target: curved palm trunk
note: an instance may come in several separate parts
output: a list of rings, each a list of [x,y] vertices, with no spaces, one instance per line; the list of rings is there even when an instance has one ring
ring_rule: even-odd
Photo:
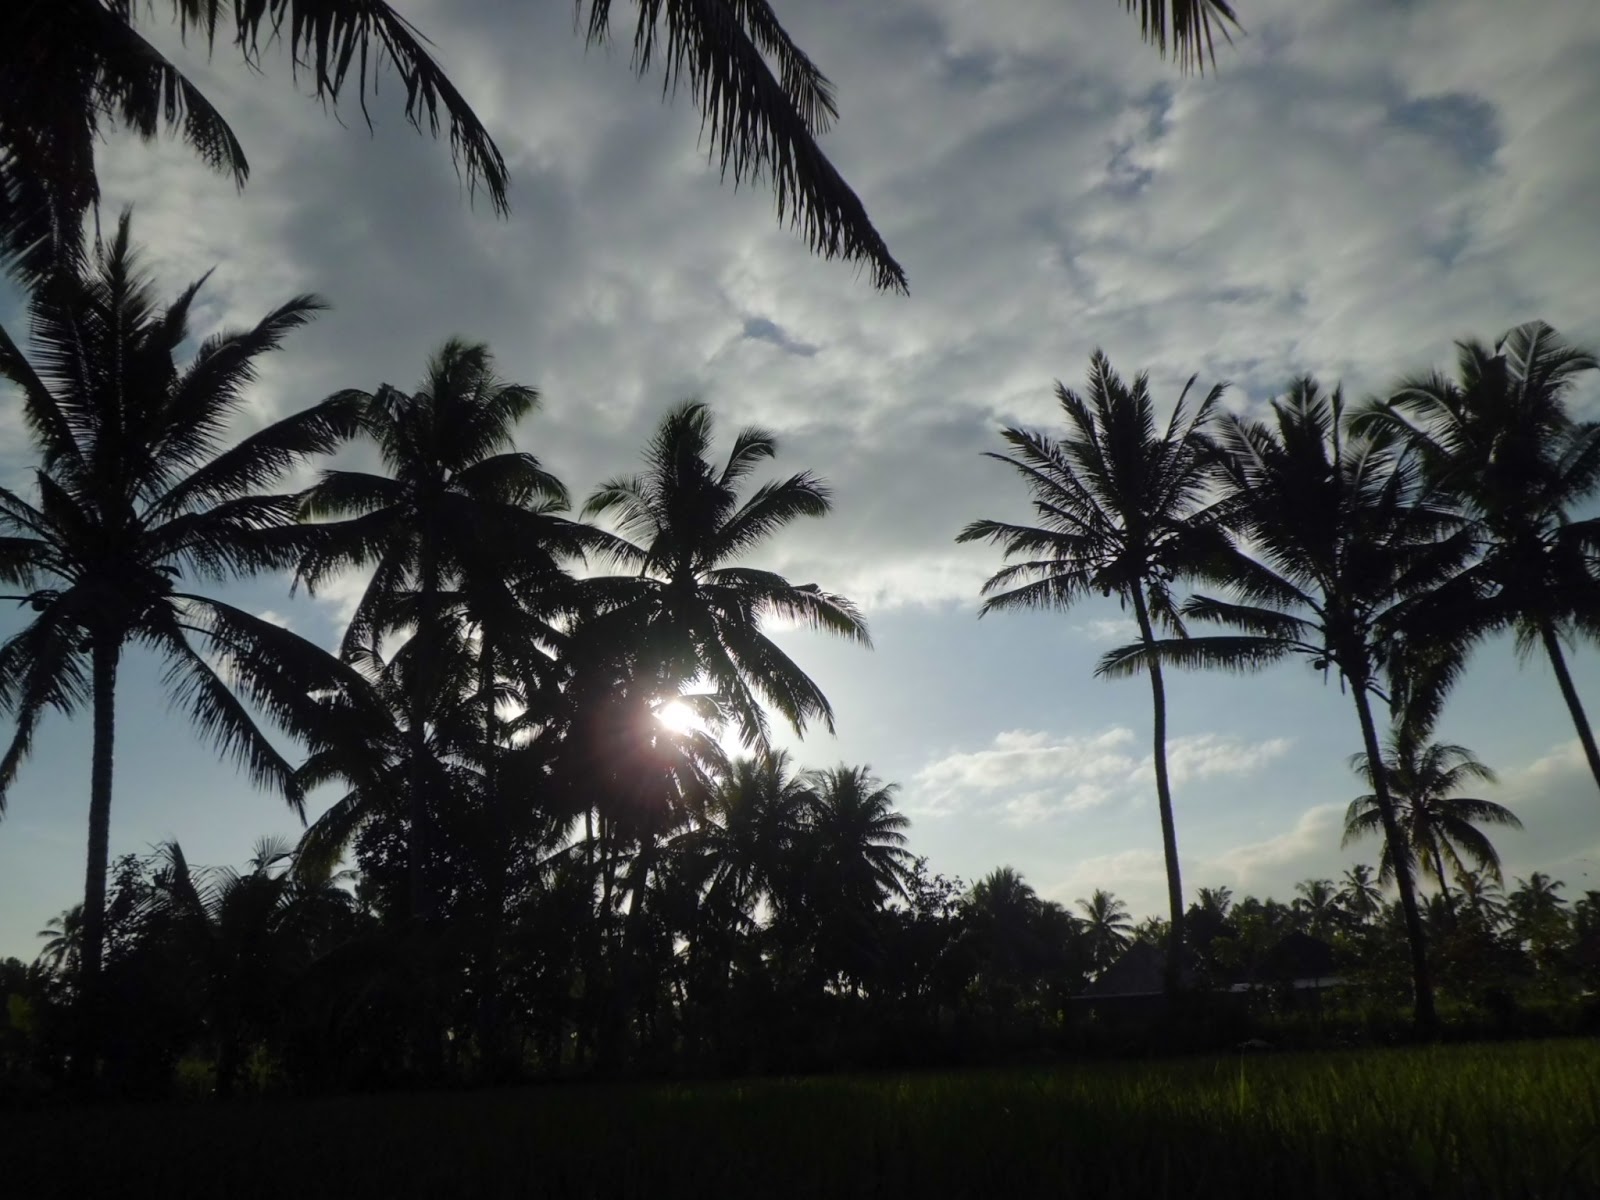
[[[1163,978],[1164,990],[1169,997],[1176,996],[1181,987],[1184,946],[1184,912],[1180,868],[1166,752],[1166,700],[1162,670],[1156,655],[1149,652],[1155,640],[1144,597],[1140,589],[1136,587],[1131,592],[1142,641],[1146,649],[1153,704],[1153,760],[1168,888],[1170,932]]]
[[[1414,996],[1414,1021],[1419,1031],[1431,1033],[1437,1025],[1430,968],[1428,964],[1425,933],[1418,906],[1410,864],[1401,850],[1406,844],[1389,791],[1378,734],[1371,710],[1370,699],[1364,679],[1351,679],[1352,691],[1359,717],[1367,760],[1370,765],[1375,797],[1385,831],[1386,845],[1393,848],[1391,856],[1411,956]]]
[[[1541,621],[1539,625],[1540,636],[1584,751],[1587,762],[1596,783],[1600,786],[1600,750],[1573,682],[1554,625],[1547,621]]]
[[[119,641],[96,634],[92,651],[93,733],[90,809],[80,963],[78,1047],[74,1057],[74,1072],[81,1081],[92,1077],[99,1051],[102,1019],[101,990],[109,845],[109,820],[112,797],[115,723],[115,690],[120,654]]]

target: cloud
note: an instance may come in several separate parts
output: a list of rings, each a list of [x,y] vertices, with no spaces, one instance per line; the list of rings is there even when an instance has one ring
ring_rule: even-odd
[[[1127,642],[1137,638],[1137,627],[1134,621],[1127,619],[1100,618],[1092,620],[1073,623],[1073,630],[1096,642]]]
[[[1092,734],[1058,734],[1020,729],[1000,732],[986,749],[951,754],[925,765],[917,774],[905,804],[909,812],[932,816],[995,810],[1010,824],[1025,825],[1120,801],[1127,802],[1148,796],[1153,778],[1152,757],[1136,752],[1134,731],[1120,725]],[[1248,775],[1286,752],[1291,742],[1283,737],[1252,743],[1213,733],[1171,738],[1167,747],[1170,777],[1174,785],[1207,778]]]
[[[1288,831],[1257,841],[1243,844],[1206,857],[1200,865],[1203,878],[1237,888],[1259,888],[1268,880],[1278,885],[1268,891],[1284,892],[1283,881],[1290,878],[1298,879],[1321,870],[1327,874],[1331,851],[1336,851],[1342,834],[1343,804],[1332,803],[1315,805],[1303,811]]]
[[[796,339],[776,323],[764,317],[750,317],[745,320],[741,334],[745,339],[766,342],[789,354],[805,358],[813,357],[820,349],[816,345]]]

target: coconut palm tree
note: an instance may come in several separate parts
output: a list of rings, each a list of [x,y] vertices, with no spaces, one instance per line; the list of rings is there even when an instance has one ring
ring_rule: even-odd
[[[1000,545],[1011,563],[985,581],[982,614],[1013,609],[1070,608],[1093,594],[1114,595],[1133,611],[1143,646],[1154,645],[1158,628],[1182,634],[1170,589],[1175,581],[1190,574],[1223,543],[1207,503],[1208,465],[1205,430],[1225,388],[1215,385],[1192,409],[1187,402],[1194,378],[1185,386],[1164,429],[1158,425],[1146,373],[1126,384],[1098,350],[1091,359],[1087,397],[1056,384],[1068,431],[1064,440],[1010,426],[1002,432],[1011,453],[987,455],[1014,468],[1027,481],[1037,525],[1025,525],[989,520],[974,521],[958,535],[957,542],[980,540]],[[1153,706],[1152,757],[1167,877],[1170,932],[1164,980],[1169,993],[1178,990],[1183,958],[1183,895],[1166,750],[1167,711],[1164,674],[1158,656],[1146,656]]]
[[[1600,635],[1600,584],[1593,569],[1600,551],[1600,518],[1574,519],[1574,514],[1600,487],[1600,422],[1574,420],[1566,401],[1586,374],[1600,368],[1596,352],[1567,343],[1548,324],[1533,322],[1508,330],[1491,347],[1472,339],[1458,343],[1458,367],[1454,378],[1437,371],[1401,382],[1389,397],[1358,414],[1355,427],[1401,436],[1415,445],[1435,480],[1459,499],[1469,515],[1484,558],[1478,568],[1491,594],[1473,614],[1480,628],[1511,627],[1523,655],[1541,647],[1552,668],[1596,783],[1600,786],[1600,751],[1568,667],[1562,642]]]
[[[1307,932],[1317,938],[1328,938],[1337,925],[1342,914],[1338,898],[1338,890],[1331,879],[1312,879],[1299,882],[1294,886],[1298,896],[1292,903],[1292,908]]]
[[[494,655],[517,648],[528,663],[534,652],[522,636],[512,640],[520,582],[532,580],[536,589],[560,586],[562,558],[581,554],[588,531],[558,515],[568,503],[565,488],[533,455],[513,449],[514,428],[539,404],[536,390],[499,379],[487,346],[450,339],[430,360],[420,387],[411,395],[386,385],[364,399],[364,422],[388,475],[330,469],[302,496],[301,511],[321,535],[299,563],[298,578],[312,591],[345,571],[370,569],[372,573],[343,637],[342,656],[375,655],[383,637],[409,628],[411,708],[406,724],[412,742],[409,829],[414,914],[425,922],[432,917],[435,900],[427,873],[430,808],[425,776],[428,711],[442,693],[453,655],[469,625],[482,632],[479,693],[485,740],[498,740],[493,712],[499,669]]]
[[[30,358],[0,329],[0,375],[15,385],[40,458],[33,500],[0,488],[0,580],[18,586],[35,619],[0,647],[0,708],[15,719],[14,734],[0,764],[0,806],[29,750],[44,711],[93,708],[93,743],[81,962],[83,992],[91,1008],[101,967],[114,758],[115,692],[125,649],[134,644],[153,650],[166,662],[165,685],[199,731],[248,771],[255,784],[280,791],[297,812],[303,796],[291,765],[257,723],[258,711],[293,734],[305,733],[313,716],[308,693],[342,686],[337,662],[293,633],[240,608],[183,588],[185,579],[221,582],[291,565],[304,546],[292,496],[262,492],[307,458],[331,451],[356,431],[360,401],[344,392],[227,445],[228,426],[242,413],[258,361],[323,306],[312,296],[297,297],[245,332],[221,332],[202,341],[186,366],[174,361],[190,334],[189,313],[199,282],[163,310],[138,265],[126,213],[85,274],[62,274],[36,292],[30,310],[34,348]]]
[[[216,1086],[219,1097],[231,1094],[249,1044],[272,1028],[286,988],[319,951],[326,951],[342,917],[350,918],[355,900],[332,871],[289,870],[295,859],[292,843],[279,838],[259,838],[245,870],[192,868],[177,841],[161,847],[162,866],[156,877],[158,896],[156,920],[162,922],[176,949],[196,966],[204,1005],[217,1043]]]
[[[75,974],[79,963],[83,923],[83,906],[77,903],[50,920],[36,936],[44,941],[36,960],[56,974]]]
[[[780,904],[779,885],[784,863],[803,833],[817,799],[811,791],[812,780],[795,771],[789,756],[784,750],[736,759],[715,782],[694,816],[694,826],[676,839],[673,849],[699,861],[708,911],[745,920],[763,897]]]
[[[1455,877],[1460,898],[1459,912],[1480,922],[1485,930],[1492,932],[1498,930],[1507,920],[1507,906],[1501,879],[1481,870],[1460,870]]]
[[[1090,898],[1076,901],[1084,916],[1084,931],[1088,940],[1092,960],[1097,971],[1103,971],[1118,959],[1131,943],[1133,923],[1125,903],[1106,890],[1097,888]]]
[[[1346,913],[1360,925],[1365,926],[1379,915],[1383,906],[1383,894],[1370,866],[1358,862],[1342,873],[1339,900]]]
[[[1523,937],[1532,938],[1539,932],[1564,919],[1563,908],[1569,903],[1557,894],[1566,886],[1563,881],[1553,879],[1543,872],[1534,871],[1526,878],[1516,878],[1517,887],[1507,897],[1507,906]]]
[[[653,690],[652,701],[676,697],[684,686],[705,678],[746,746],[766,747],[769,724],[761,701],[771,705],[799,735],[813,719],[833,730],[833,709],[820,689],[767,634],[766,622],[783,619],[870,646],[866,625],[854,605],[811,584],[797,586],[775,572],[731,564],[798,519],[823,517],[831,508],[830,490],[810,472],[763,484],[741,501],[740,485],[759,464],[777,454],[777,440],[757,426],[741,430],[720,470],[709,460],[714,426],[710,412],[702,402],[686,402],[670,410],[646,449],[647,473],[602,483],[583,508],[583,517],[610,516],[618,531],[602,544],[616,562],[635,573],[587,582],[596,615],[585,622],[586,636],[575,652],[628,657],[637,685]]]
[[[1415,644],[1429,646],[1424,660],[1407,635],[1427,633],[1432,614],[1475,598],[1474,583],[1467,570],[1473,551],[1473,533],[1446,498],[1429,489],[1418,457],[1404,443],[1345,434],[1340,392],[1327,393],[1306,377],[1272,405],[1272,424],[1225,414],[1217,420],[1217,481],[1242,542],[1208,564],[1209,574],[1233,594],[1228,600],[1196,595],[1183,604],[1183,616],[1232,626],[1239,634],[1165,640],[1154,648],[1137,643],[1106,654],[1098,670],[1105,675],[1132,674],[1154,655],[1176,664],[1248,671],[1300,654],[1324,675],[1333,670],[1351,695],[1373,773],[1373,793],[1386,838],[1398,846],[1404,836],[1382,756],[1372,702],[1375,697],[1411,704],[1417,717],[1430,720],[1461,663],[1459,644],[1417,637]],[[1416,1021],[1425,1030],[1436,1024],[1424,933],[1409,863],[1400,858],[1394,876],[1410,942]]]
[[[841,765],[806,775],[814,802],[805,844],[806,854],[815,861],[827,883],[830,900],[874,908],[890,897],[906,898],[906,886],[914,861],[906,845],[909,820],[892,807],[897,785],[883,782],[866,766]]]
[[[1426,877],[1431,878],[1449,901],[1448,876],[1468,871],[1467,860],[1496,880],[1501,879],[1499,854],[1478,825],[1493,825],[1521,829],[1521,822],[1507,807],[1491,801],[1456,795],[1458,790],[1470,782],[1494,783],[1497,777],[1465,747],[1428,741],[1426,729],[1404,721],[1386,743],[1384,765],[1404,841],[1397,847],[1385,843],[1380,862],[1379,883],[1394,881],[1396,850]],[[1383,830],[1382,815],[1372,792],[1353,800],[1347,810],[1342,847]],[[1351,759],[1351,768],[1371,786],[1372,774],[1366,755],[1358,754]]]

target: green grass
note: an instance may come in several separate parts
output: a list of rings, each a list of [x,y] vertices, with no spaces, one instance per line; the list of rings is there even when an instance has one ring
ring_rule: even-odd
[[[1600,1043],[1562,1042],[1094,1065],[1035,1070],[630,1087],[570,1086],[200,1106],[76,1109],[0,1114],[0,1195],[21,1197],[125,1195],[237,1199],[286,1197],[734,1197],[1279,1197],[1585,1197],[1600,1197]]]

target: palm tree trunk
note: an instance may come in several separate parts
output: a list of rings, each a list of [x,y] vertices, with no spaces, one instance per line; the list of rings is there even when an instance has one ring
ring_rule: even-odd
[[[109,821],[112,798],[115,725],[115,691],[121,644],[108,635],[96,633],[92,649],[93,735],[90,812],[80,962],[78,1043],[73,1066],[75,1076],[84,1081],[92,1078],[101,1044],[102,1009],[101,980],[105,931],[105,911],[109,849]]]
[[[1176,997],[1181,987],[1184,944],[1184,911],[1181,878],[1166,752],[1166,701],[1163,675],[1159,661],[1151,649],[1155,640],[1142,591],[1137,585],[1130,591],[1142,641],[1146,649],[1153,704],[1153,761],[1167,878],[1170,928],[1164,974],[1164,989],[1168,997]]]
[[[483,1012],[480,1036],[482,1053],[493,1070],[499,1070],[502,1043],[500,1023],[500,947],[506,895],[509,846],[508,824],[498,781],[497,761],[499,749],[495,693],[497,675],[494,648],[487,627],[480,630],[479,665],[479,684],[484,711],[484,773],[485,805],[488,811],[491,843],[489,850],[487,913],[483,983]]]
[[[1548,621],[1540,621],[1539,626],[1540,636],[1584,751],[1587,762],[1596,783],[1600,786],[1600,751],[1567,666],[1554,625]]]
[[[421,566],[417,628],[413,635],[418,641],[412,671],[408,737],[410,743],[409,782],[410,838],[408,848],[408,865],[413,919],[425,924],[433,921],[436,905],[429,866],[430,818],[428,792],[426,711],[432,681],[430,645],[436,613],[438,586],[425,532]]]
[[[1414,1021],[1419,1031],[1430,1034],[1437,1026],[1430,969],[1427,958],[1426,939],[1417,902],[1411,866],[1404,849],[1404,838],[1389,791],[1387,775],[1365,678],[1352,678],[1351,682],[1376,800],[1383,824],[1400,899],[1412,963],[1414,998]]]

